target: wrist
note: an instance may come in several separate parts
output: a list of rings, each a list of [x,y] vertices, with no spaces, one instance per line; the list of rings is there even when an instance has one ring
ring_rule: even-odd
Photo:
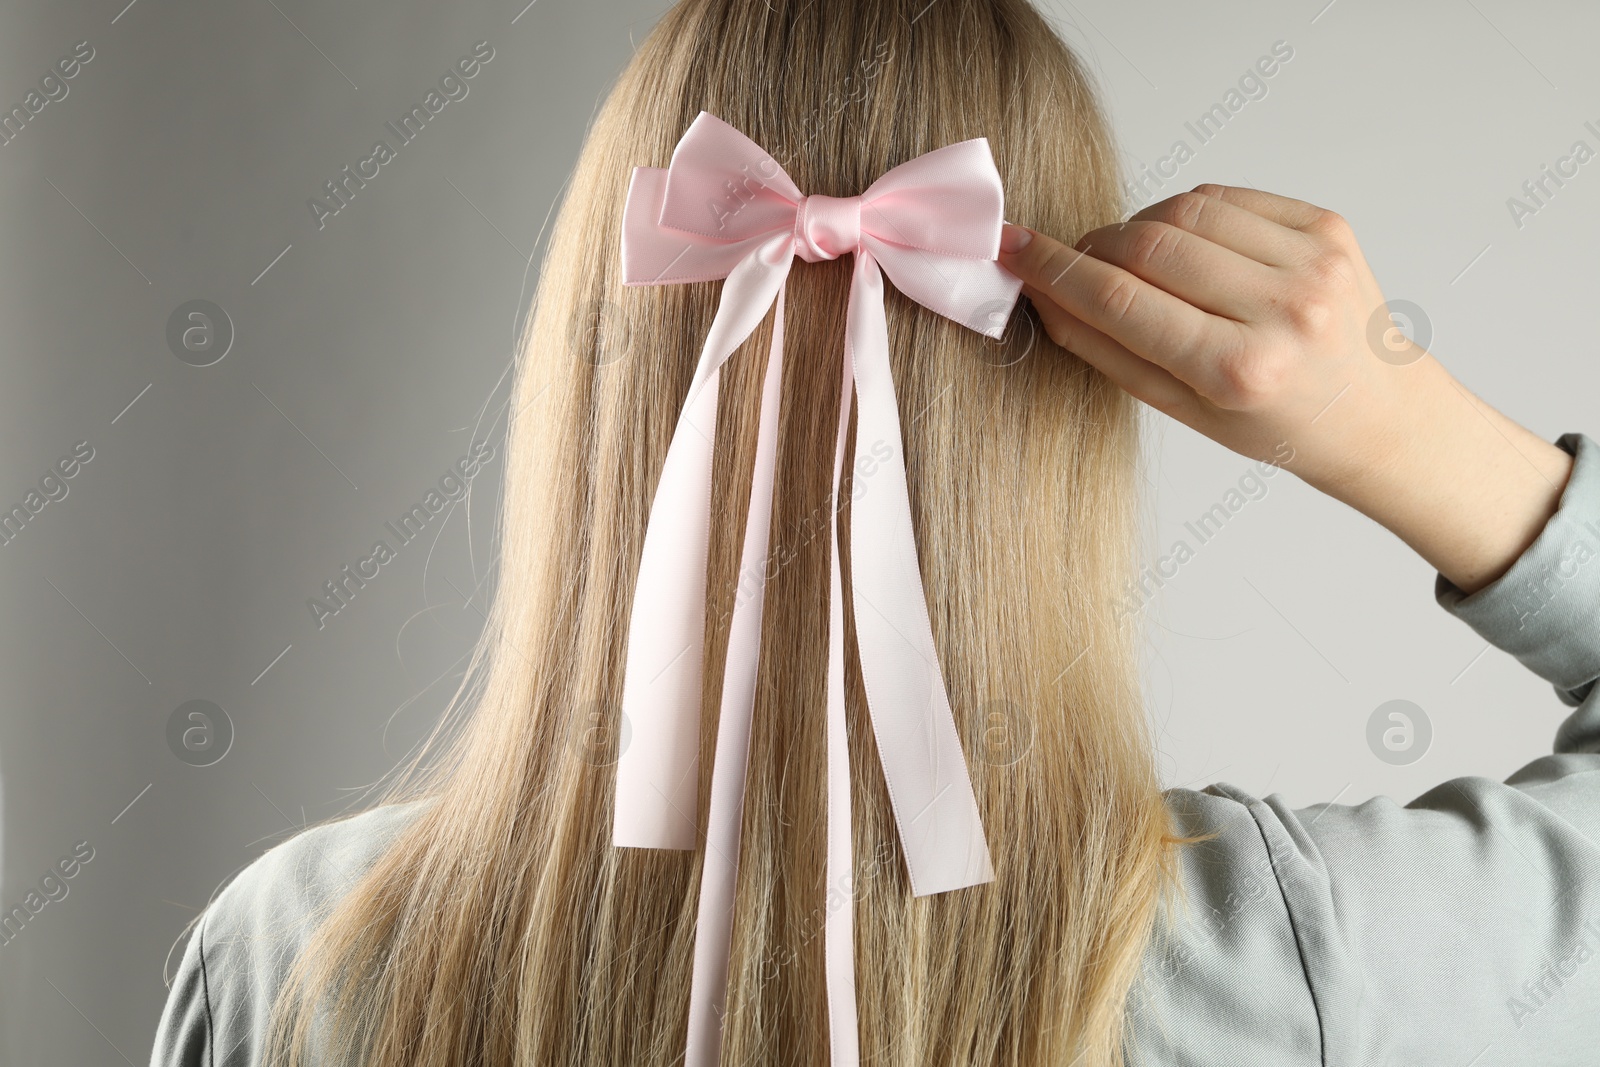
[[[1470,393],[1430,355],[1402,370],[1418,372],[1388,404],[1374,405],[1378,419],[1367,436],[1374,448],[1358,468],[1329,477],[1318,488],[1352,506],[1395,533],[1454,584],[1470,594],[1501,576],[1535,539],[1557,507],[1573,462],[1569,454],[1518,424]]]

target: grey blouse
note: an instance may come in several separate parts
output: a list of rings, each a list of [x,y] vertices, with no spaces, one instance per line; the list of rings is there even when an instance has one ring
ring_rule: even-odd
[[[1481,777],[1453,778],[1404,805],[1386,798],[1292,809],[1276,794],[1259,799],[1225,783],[1165,793],[1179,831],[1218,831],[1216,839],[1184,850],[1182,868],[1187,904],[1162,915],[1129,1001],[1131,1067],[1357,1067],[1490,1067],[1600,1064],[1600,776],[1600,609],[1600,446],[1584,434],[1565,434],[1556,441],[1576,459],[1556,514],[1504,576],[1470,596],[1437,575],[1434,595],[1441,606],[1548,682],[1570,712],[1556,730],[1552,754],[1532,761],[1503,782]],[[151,1067],[257,1067],[273,995],[308,931],[307,918],[351,884],[415,807],[388,806],[302,833],[264,854],[216,895],[186,945],[158,1030]]]

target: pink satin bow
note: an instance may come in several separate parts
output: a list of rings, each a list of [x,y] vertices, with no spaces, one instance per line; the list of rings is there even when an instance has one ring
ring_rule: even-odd
[[[768,558],[782,356],[784,283],[795,255],[811,263],[853,253],[832,495],[827,736],[827,896],[824,938],[833,1064],[858,1062],[854,969],[849,767],[845,731],[843,617],[837,513],[853,386],[860,395],[856,452],[879,458],[877,471],[854,482],[851,545],[854,617],[869,709],[914,895],[921,896],[992,881],[991,859],[938,663],[917,557],[906,485],[899,412],[891,378],[881,267],[899,290],[929,308],[988,336],[1000,337],[1022,284],[997,264],[1004,193],[985,138],[969,140],[926,153],[886,172],[858,197],[804,196],[770,155],[729,124],[701,111],[677,145],[668,169],[635,167],[623,215],[622,265],[625,285],[649,285],[725,278],[718,307],[673,436],[649,517],[630,626],[622,709],[631,737],[616,766],[615,845],[692,850],[697,844],[698,748],[712,463],[719,368],[775,306],[773,339],[764,383],[752,488],[721,697],[692,979],[686,1067],[717,1063],[726,990],[737,858]]]

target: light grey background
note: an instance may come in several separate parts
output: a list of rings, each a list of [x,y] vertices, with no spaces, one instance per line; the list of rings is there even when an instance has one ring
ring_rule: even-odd
[[[9,509],[82,439],[95,456],[1,553],[3,708],[0,718],[0,910],[20,903],[58,859],[86,840],[95,856],[0,954],[0,1056],[7,1065],[144,1063],[163,998],[166,951],[219,882],[303,823],[336,813],[415,744],[452,693],[482,617],[500,466],[489,463],[466,506],[452,508],[319,630],[306,605],[480,439],[501,448],[505,372],[539,261],[543,231],[596,103],[664,4],[566,1],[331,6],[283,0],[229,6],[118,0],[102,6],[32,4],[0,15],[0,106],[12,107],[82,39],[96,55],[0,155],[0,318],[6,337],[0,404],[0,504]],[[1206,180],[1259,186],[1333,207],[1351,219],[1388,294],[1425,308],[1436,353],[1478,394],[1543,435],[1594,430],[1593,250],[1600,214],[1600,163],[1589,164],[1519,229],[1505,202],[1580,139],[1600,149],[1592,56],[1600,15],[1588,4],[1481,1],[1152,4],[1045,4],[1097,71],[1131,168],[1154,163],[1280,39],[1295,54],[1166,187],[1163,196]],[[1433,605],[1431,569],[1385,531],[1280,473],[1177,573],[1153,606],[1149,704],[1162,729],[1165,780],[1195,787],[1219,779],[1302,803],[1416,793],[1454,774],[1504,775],[1546,750],[1562,711],[1549,689]],[[1246,460],[1170,423],[1153,433],[1151,542],[1164,550],[1251,468]],[[320,230],[306,203],[377,140],[480,40],[495,50],[468,88]],[[220,704],[236,731],[231,750],[213,767],[186,766],[167,747],[168,717],[194,698]],[[197,369],[168,350],[167,318],[193,298],[220,304],[237,334],[221,362]],[[1416,702],[1434,725],[1431,748],[1408,767],[1379,761],[1365,740],[1371,711],[1396,697]]]

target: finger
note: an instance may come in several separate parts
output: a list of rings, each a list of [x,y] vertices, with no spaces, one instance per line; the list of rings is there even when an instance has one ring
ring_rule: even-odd
[[[1125,270],[1204,311],[1241,322],[1259,319],[1264,296],[1283,284],[1272,267],[1165,221],[1135,220],[1101,228],[1084,235],[1076,247]]]
[[[1149,206],[1131,216],[1130,220],[1163,222],[1180,228],[1260,263],[1276,267],[1291,267],[1301,265],[1307,256],[1304,235],[1298,231],[1216,196],[1212,196],[1197,189],[1179,194]]]
[[[1307,202],[1255,189],[1205,183],[1196,187],[1196,191],[1250,211],[1268,220],[1307,233],[1322,224],[1333,213]]]
[[[1035,309],[1048,336],[1059,345],[1105,374],[1108,379],[1136,398],[1168,414],[1193,396],[1193,391],[1166,370],[1136,355],[1120,344],[1074,317],[1045,294],[1025,284],[1023,290]]]
[[[1341,273],[1349,273],[1337,257],[1328,255],[1328,244],[1350,248],[1355,244],[1354,234],[1346,220],[1335,212],[1298,200],[1250,188],[1204,184],[1196,188],[1288,228],[1287,232],[1297,235],[1302,257],[1290,266],[1302,266],[1315,260]]]
[[[1000,251],[1000,265],[1049,298],[1075,318],[1124,346],[1132,353],[1162,367],[1203,395],[1215,395],[1228,385],[1216,369],[1220,359],[1239,343],[1239,323],[1208,313],[1146,281],[1123,268],[1069,248],[1050,237],[1018,227],[1005,232],[1009,241],[1019,232],[1033,235],[1019,251]]]

